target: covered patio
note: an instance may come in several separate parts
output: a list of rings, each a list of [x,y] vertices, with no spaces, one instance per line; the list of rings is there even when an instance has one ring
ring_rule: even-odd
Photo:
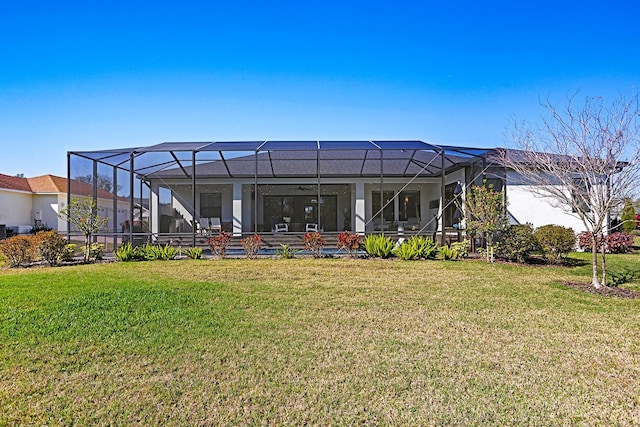
[[[362,235],[372,233],[411,233],[438,236],[443,239],[451,232],[459,233],[462,226],[455,199],[463,200],[466,186],[483,182],[492,166],[486,162],[493,150],[467,147],[439,146],[416,140],[403,141],[289,141],[167,142],[147,147],[68,152],[68,183],[79,180],[92,183],[93,197],[97,201],[98,190],[112,193],[112,206],[99,206],[99,213],[109,217],[109,226],[100,234],[116,243],[123,241],[164,241],[195,246],[204,243],[208,235],[226,231],[237,237],[253,233],[272,236],[274,242],[316,230],[328,235],[348,230]],[[123,200],[129,209],[122,210]]]

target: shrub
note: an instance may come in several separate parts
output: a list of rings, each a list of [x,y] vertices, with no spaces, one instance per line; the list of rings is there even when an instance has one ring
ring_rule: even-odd
[[[460,258],[464,258],[468,257],[471,249],[471,243],[468,239],[464,239],[464,240],[457,242],[455,242],[451,243],[450,247],[456,251],[457,251],[459,259]]]
[[[636,213],[631,199],[626,199],[623,209],[621,213],[621,221],[622,221],[621,225],[622,231],[629,233],[635,229],[636,229]]]
[[[114,253],[115,256],[119,261],[126,262],[132,261],[135,257],[135,252],[130,242],[126,242],[119,246]]]
[[[231,234],[223,231],[217,235],[209,238],[207,242],[213,254],[223,259],[226,255],[226,251],[229,244],[231,240]]]
[[[570,228],[563,227],[558,225],[545,225],[535,230],[534,235],[539,242],[543,251],[549,260],[553,262],[560,262],[568,253],[574,249],[576,242],[576,237],[574,231]]]
[[[50,265],[57,265],[62,260],[67,244],[67,240],[56,232],[57,231],[40,231],[33,236],[32,241],[36,253]]]
[[[414,260],[422,258],[434,258],[437,252],[437,244],[432,239],[421,236],[414,236],[409,239],[396,246],[393,252],[394,254],[403,260]]]
[[[248,236],[240,241],[243,248],[245,252],[246,258],[255,258],[259,251],[262,243],[262,239],[260,235],[254,234],[255,235]]]
[[[148,243],[134,248],[134,258],[139,260],[152,261],[162,259],[162,248],[158,246],[152,245]]]
[[[303,240],[304,245],[305,249],[312,252],[313,257],[317,258],[320,257],[325,241],[324,237],[320,233],[316,232],[305,233]]]
[[[632,270],[628,268],[625,268],[620,271],[613,271],[609,272],[608,277],[609,281],[608,286],[611,287],[618,287],[626,283],[636,280],[640,275],[639,271]]]
[[[591,232],[584,231],[578,234],[578,242],[577,244],[580,249],[586,251],[592,251],[592,245],[593,241]],[[599,237],[597,241],[597,246],[596,250],[600,250],[602,241]]]
[[[32,260],[33,256],[33,251],[31,238],[23,235],[16,235],[1,241],[0,242],[0,253],[6,261],[9,267],[17,267]]]
[[[615,232],[605,236],[604,241],[606,250],[611,253],[627,253],[633,249],[634,237],[624,232]],[[588,251],[592,250],[592,232],[581,232],[578,237],[578,247],[583,250]],[[602,245],[602,239],[598,238],[596,250],[600,250]]]
[[[191,259],[201,259],[202,257],[203,250],[199,247],[190,247],[186,249],[185,248],[184,252],[187,257]]]
[[[418,236],[416,235],[409,239],[409,242],[414,245],[417,249],[421,258],[431,259],[435,258],[438,252],[438,248],[437,244],[433,239],[423,236]]]
[[[393,253],[399,258],[405,261],[414,260],[420,259],[421,255],[421,250],[412,238],[403,242],[397,246],[393,249]]]
[[[171,260],[175,259],[178,255],[180,251],[176,248],[168,244],[164,244],[166,245],[162,247],[158,247],[159,249],[159,259],[164,260]]]
[[[383,258],[387,258],[391,256],[395,245],[392,239],[382,234],[369,234],[364,240],[363,245],[364,249],[370,256]]]
[[[441,246],[439,249],[440,254],[443,260],[457,260],[460,258],[460,254],[456,248],[451,246]]]
[[[60,258],[60,262],[66,262],[73,261],[73,260],[75,256],[77,245],[72,243],[67,243],[69,244],[66,244],[61,254]]]
[[[338,240],[337,245],[339,249],[344,249],[349,256],[353,256],[354,252],[360,247],[360,236],[355,233],[351,233],[345,230],[338,235]]]
[[[606,236],[605,241],[606,241],[607,249],[610,253],[626,253],[631,252],[633,245],[634,241],[634,237],[625,232],[616,232],[610,234]]]
[[[286,244],[281,244],[279,249],[276,249],[276,253],[280,258],[285,259],[289,259],[294,258],[295,254],[297,251]]]
[[[540,245],[534,233],[532,225],[528,224],[512,225],[500,234],[498,244],[495,249],[495,255],[499,258],[522,263],[526,262],[532,252],[541,250]]]
[[[88,254],[86,253],[87,247],[83,247],[83,251],[85,254],[85,261],[98,260],[102,260],[104,255],[104,245],[100,243],[94,243],[89,244]]]

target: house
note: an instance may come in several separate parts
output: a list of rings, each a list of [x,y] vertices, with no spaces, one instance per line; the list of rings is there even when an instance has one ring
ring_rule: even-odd
[[[129,222],[147,214],[150,237],[191,236],[194,245],[198,236],[222,229],[239,236],[251,233],[300,233],[317,229],[327,233],[336,233],[347,230],[361,234],[378,232],[397,233],[420,233],[443,237],[458,233],[465,188],[487,181],[499,190],[505,188],[510,204],[509,210],[514,222],[531,222],[537,225],[552,223],[576,227],[573,218],[527,193],[526,189],[513,185],[508,172],[491,161],[494,149],[434,145],[418,140],[396,141],[278,141],[166,142],[151,146],[93,151],[73,151],[68,153],[68,169],[76,174],[108,177],[114,188],[125,188],[122,193],[134,195],[128,199]],[[112,193],[110,197],[125,201],[125,197]]]
[[[0,224],[19,233],[27,233],[34,227],[47,227],[60,232],[67,232],[67,222],[58,216],[58,212],[67,205],[69,184],[72,197],[91,197],[94,188],[91,184],[76,180],[69,181],[65,178],[49,174],[30,178],[11,176],[0,174]],[[121,222],[127,220],[128,204],[117,198],[117,206],[114,207],[112,193],[99,189],[96,194],[98,211],[103,217],[116,218]]]

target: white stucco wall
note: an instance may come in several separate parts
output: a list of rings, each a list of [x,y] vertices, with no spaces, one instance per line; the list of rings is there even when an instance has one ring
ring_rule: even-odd
[[[566,211],[563,207],[556,205],[552,199],[539,197],[533,194],[529,186],[519,185],[507,185],[506,193],[507,193],[508,210],[520,224],[531,223],[536,228],[544,225],[553,224],[572,228],[576,234],[586,229],[579,218]]]
[[[9,226],[33,225],[32,213],[33,205],[32,194],[30,193],[15,191],[0,190],[0,223]]]

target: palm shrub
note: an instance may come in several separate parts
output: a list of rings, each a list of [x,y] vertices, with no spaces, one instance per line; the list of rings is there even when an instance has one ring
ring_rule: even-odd
[[[276,249],[276,253],[280,258],[285,259],[289,259],[294,258],[295,254],[297,251],[290,246],[286,244],[280,244],[280,248]]]
[[[573,250],[576,244],[576,236],[573,229],[557,225],[545,225],[535,230],[534,235],[540,244],[545,256],[552,262],[560,262],[569,252]]]
[[[162,260],[171,260],[175,259],[178,255],[180,251],[176,248],[168,244],[164,244],[166,245],[162,247],[159,247],[160,251],[160,257],[158,257]]]
[[[120,261],[125,262],[132,261],[134,258],[134,249],[129,241],[121,245],[115,250],[114,254],[116,258]]]
[[[370,234],[364,239],[363,244],[364,249],[370,256],[382,258],[387,258],[392,255],[395,244],[392,239],[387,236],[383,234]]]
[[[416,235],[396,246],[392,252],[402,260],[415,260],[423,258],[434,258],[437,252],[437,244],[432,239]]]
[[[435,258],[438,251],[438,247],[436,242],[431,238],[423,236],[415,235],[409,239],[409,242],[414,245],[417,249],[419,253],[420,258],[431,259]]]
[[[415,242],[412,242],[412,238],[403,242],[397,246],[393,249],[393,253],[399,258],[405,261],[411,260],[415,260],[420,259],[421,255],[421,250]]]
[[[187,257],[191,259],[201,259],[203,251],[202,248],[198,247],[190,247],[186,249],[185,248],[184,252]]]
[[[439,250],[440,255],[443,260],[457,260],[460,258],[460,254],[458,250],[454,247],[445,245],[440,247]]]

